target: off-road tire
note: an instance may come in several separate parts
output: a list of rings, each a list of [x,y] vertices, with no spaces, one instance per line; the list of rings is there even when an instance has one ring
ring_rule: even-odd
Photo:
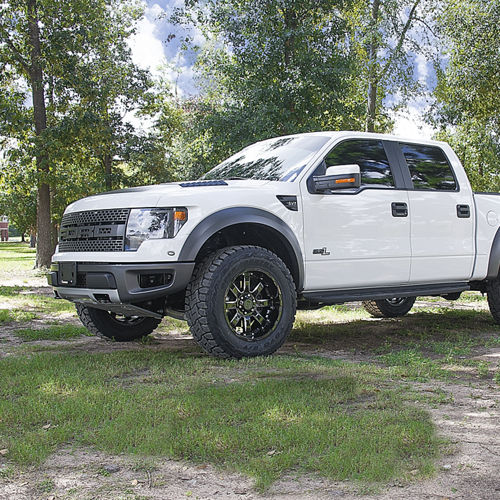
[[[272,354],[283,344],[292,328],[296,311],[296,292],[295,285],[289,270],[280,258],[269,250],[255,246],[233,246],[221,249],[210,255],[195,268],[192,278],[186,290],[185,315],[195,341],[210,355],[222,358],[236,358],[260,356]],[[245,273],[267,275],[277,287],[281,299],[280,309],[281,313],[276,319],[266,337],[248,339],[236,334],[227,319],[227,291],[236,278]]]
[[[93,334],[107,340],[114,340],[120,342],[126,342],[135,340],[146,336],[153,332],[161,321],[160,319],[145,317],[140,317],[129,323],[115,319],[112,314],[107,311],[85,306],[81,304],[75,304],[78,315],[84,326]]]
[[[367,312],[369,312],[373,317],[380,318],[385,317],[390,318],[403,316],[409,312],[413,306],[416,299],[416,297],[404,297],[400,303],[396,304],[392,304],[389,299],[385,300],[365,301],[363,302],[363,306]]]
[[[487,286],[487,298],[490,311],[496,323],[500,325],[500,279],[496,277],[496,279],[488,281]]]

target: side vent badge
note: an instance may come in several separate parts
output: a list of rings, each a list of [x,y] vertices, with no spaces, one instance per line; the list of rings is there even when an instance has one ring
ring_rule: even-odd
[[[277,199],[288,209],[292,211],[298,211],[298,206],[297,197],[293,195],[277,195]]]

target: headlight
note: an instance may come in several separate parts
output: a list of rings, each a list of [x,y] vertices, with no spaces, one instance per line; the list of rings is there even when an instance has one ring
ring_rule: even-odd
[[[136,251],[144,240],[153,239],[174,238],[180,229],[186,223],[188,216],[188,212],[186,208],[151,208],[147,209],[131,209],[126,227],[125,248],[126,251]]]

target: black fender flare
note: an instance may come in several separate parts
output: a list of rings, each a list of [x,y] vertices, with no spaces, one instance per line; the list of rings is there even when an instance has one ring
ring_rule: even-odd
[[[487,278],[489,280],[495,279],[499,276],[500,268],[500,227],[497,231],[495,236],[493,240],[492,246],[490,252],[488,269]]]
[[[282,235],[290,247],[293,253],[297,264],[298,276],[297,290],[302,290],[304,281],[304,265],[301,248],[297,239],[291,228],[280,218],[264,210],[251,207],[232,207],[213,213],[201,221],[191,232],[182,246],[179,256],[179,261],[194,261],[205,242],[216,233],[224,228],[238,224],[247,223],[252,223],[267,226],[273,229]]]

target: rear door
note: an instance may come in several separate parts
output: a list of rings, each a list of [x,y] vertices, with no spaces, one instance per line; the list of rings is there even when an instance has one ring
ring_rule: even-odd
[[[405,143],[400,143],[399,157],[403,167],[403,172],[411,188],[408,192],[411,229],[411,243],[412,253],[410,279],[410,283],[438,283],[468,280],[472,274],[474,255],[474,204],[469,184],[460,185],[445,153],[439,146]]]

